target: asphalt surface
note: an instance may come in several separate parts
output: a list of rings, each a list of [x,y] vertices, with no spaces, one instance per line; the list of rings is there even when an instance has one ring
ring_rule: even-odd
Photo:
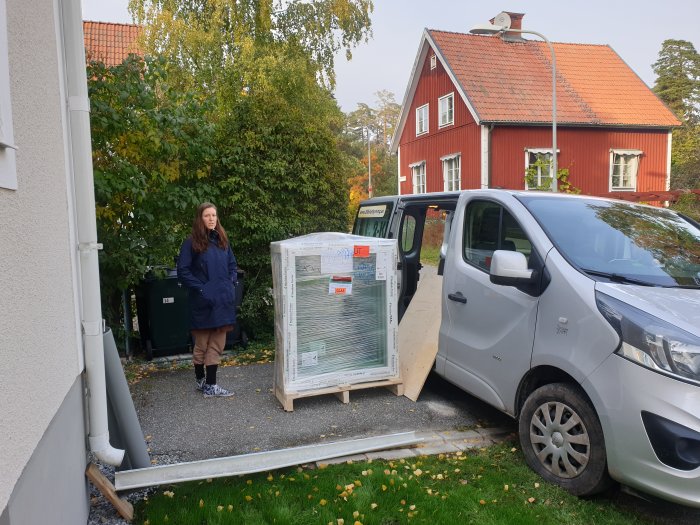
[[[193,371],[188,369],[156,371],[131,387],[135,405],[144,434],[149,444],[151,457],[157,464],[160,456],[190,461],[387,434],[406,431],[461,430],[482,427],[517,428],[512,419],[464,393],[436,377],[430,377],[417,402],[395,395],[385,388],[379,387],[350,391],[350,403],[344,404],[333,394],[295,399],[293,412],[285,412],[273,392],[273,363],[242,366],[220,367],[217,378],[219,385],[236,393],[231,398],[205,398],[195,388]]]
[[[194,375],[191,369],[157,370],[130,387],[141,426],[148,443],[150,456],[154,464],[191,461],[408,431],[448,433],[476,429],[488,436],[488,429],[497,429],[500,434],[517,433],[517,426],[514,420],[434,375],[430,375],[417,402],[395,395],[385,388],[370,388],[350,392],[350,404],[344,404],[332,394],[294,400],[294,412],[285,412],[273,392],[273,363],[242,366],[220,367],[218,377],[219,385],[236,392],[231,398],[204,398],[194,387]],[[643,499],[618,490],[598,498],[632,511],[648,524],[700,525],[700,509],[694,509],[659,500]]]

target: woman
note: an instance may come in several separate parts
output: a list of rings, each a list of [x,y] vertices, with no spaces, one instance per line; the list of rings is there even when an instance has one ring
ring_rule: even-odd
[[[231,397],[233,393],[219,386],[216,380],[217,369],[226,343],[226,333],[232,330],[236,319],[235,298],[237,279],[237,263],[225,231],[218,220],[216,206],[207,202],[199,205],[190,237],[185,240],[181,248],[177,266],[177,271],[180,282],[189,288],[190,326],[194,340],[193,360],[197,389],[203,392],[204,397]]]

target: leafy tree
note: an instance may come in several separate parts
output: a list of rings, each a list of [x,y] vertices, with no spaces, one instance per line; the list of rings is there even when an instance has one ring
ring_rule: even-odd
[[[256,56],[242,62],[246,66],[228,73],[243,76],[249,89],[242,92],[233,89],[224,97],[230,101],[230,111],[222,117],[217,146],[219,154],[213,176],[220,190],[218,201],[222,215],[229,219],[232,242],[241,267],[246,271],[247,288],[243,318],[247,328],[256,331],[267,331],[272,328],[270,242],[318,231],[346,231],[348,222],[347,207],[348,191],[347,176],[352,160],[340,150],[338,136],[343,124],[343,116],[329,91],[317,83],[313,65],[301,50],[292,45],[271,43],[257,45]],[[226,85],[235,86],[235,80]]]
[[[673,144],[671,164],[671,189],[694,188],[700,187],[700,56],[691,43],[683,40],[664,40],[658,59],[653,65],[654,72],[658,75],[654,88],[655,93],[662,99],[683,123],[681,127],[673,131]]]
[[[105,316],[112,326],[118,326],[120,318],[121,291],[135,285],[151,265],[173,265],[173,256],[191,224],[192,209],[201,201],[210,198],[213,188],[206,183],[213,155],[213,128],[207,117],[208,102],[170,88],[162,60],[143,59],[132,54],[123,64],[110,68],[98,61],[88,65],[88,85],[91,104],[91,126],[98,234],[104,248],[100,255],[100,267]]]
[[[371,35],[370,15],[373,9],[373,0],[192,0],[185,2],[178,0],[129,0],[129,9],[137,23],[145,26],[144,42],[147,53],[162,54],[180,69],[191,74],[182,78],[196,79],[209,89],[214,89],[220,72],[241,59],[241,53],[258,42],[263,41],[296,45],[303,51],[321,83],[330,89],[335,85],[334,58],[340,49],[345,49],[347,59],[351,58],[351,49]]]
[[[349,149],[354,157],[358,158],[363,166],[364,170],[357,168],[349,181],[351,186],[350,201],[350,210],[353,217],[360,201],[368,197],[369,176],[368,161],[371,157],[371,164],[373,196],[397,194],[397,164],[396,157],[390,153],[391,140],[400,112],[400,106],[394,102],[394,94],[388,91],[383,90],[376,93],[378,108],[374,108],[365,103],[359,103],[356,110],[346,115],[346,136],[352,145]],[[370,143],[370,148],[366,147],[368,139]],[[368,155],[368,148],[371,152],[371,156]]]

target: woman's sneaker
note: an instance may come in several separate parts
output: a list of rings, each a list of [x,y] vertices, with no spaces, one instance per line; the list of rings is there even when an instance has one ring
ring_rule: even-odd
[[[230,397],[234,395],[234,393],[223,388],[221,388],[218,384],[210,385],[205,383],[203,386],[203,393],[204,397]]]
[[[202,379],[197,379],[195,380],[196,384],[195,387],[197,391],[203,391],[203,388],[205,384],[205,377],[200,378]]]

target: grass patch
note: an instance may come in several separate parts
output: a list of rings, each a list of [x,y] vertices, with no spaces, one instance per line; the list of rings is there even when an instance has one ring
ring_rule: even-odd
[[[421,250],[420,257],[421,263],[426,264],[437,267],[439,262],[440,246],[422,245]]]
[[[260,474],[159,487],[149,498],[138,503],[134,523],[150,525],[163,524],[279,524],[388,525],[414,523],[439,524],[459,523],[500,524],[620,524],[651,523],[604,501],[578,499],[557,487],[546,483],[526,466],[519,450],[511,444],[503,444],[473,452],[420,457],[403,460],[349,463],[321,468],[301,467]]]

